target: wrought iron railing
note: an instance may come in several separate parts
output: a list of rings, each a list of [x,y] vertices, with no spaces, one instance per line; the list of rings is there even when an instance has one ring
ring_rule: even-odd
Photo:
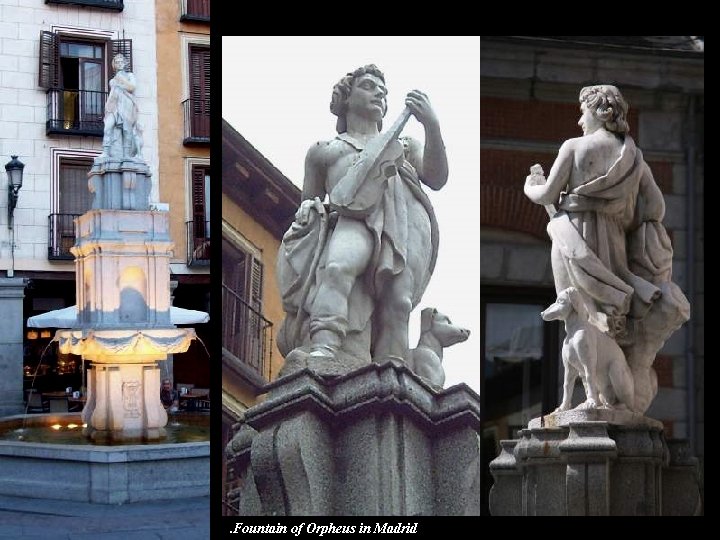
[[[49,88],[47,92],[47,111],[46,134],[56,133],[103,137],[104,118],[105,102],[109,93],[98,91],[75,90],[60,88]]]
[[[63,214],[55,213],[48,216],[49,221],[48,260],[72,260],[75,258],[69,249],[74,245],[76,240],[75,231],[75,220],[81,214]]]
[[[182,0],[181,9],[181,14],[180,21],[189,21],[210,22],[210,0]]]
[[[183,144],[209,144],[210,140],[210,99],[188,99],[183,102],[184,116],[184,137]]]
[[[201,266],[210,264],[210,221],[190,221],[186,223],[187,235],[187,262],[188,266]]]
[[[121,11],[124,9],[123,0],[45,0],[45,4],[67,4],[78,5],[101,8],[110,10]]]
[[[222,288],[222,346],[235,356],[246,366],[264,378],[268,376],[268,368],[270,361],[272,338],[272,322],[264,318],[259,310],[251,306],[233,290],[223,283]]]

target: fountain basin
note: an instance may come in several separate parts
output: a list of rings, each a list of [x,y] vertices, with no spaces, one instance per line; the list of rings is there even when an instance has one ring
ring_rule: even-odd
[[[210,440],[198,442],[155,442],[151,444],[130,444],[114,446],[59,444],[0,439],[0,495],[109,504],[205,496],[209,495],[210,471]],[[23,418],[27,426],[60,424],[66,426],[71,423],[83,425],[79,414],[66,413],[27,416],[19,415],[0,419],[0,434],[12,432],[22,426]],[[177,418],[171,416],[171,423]]]

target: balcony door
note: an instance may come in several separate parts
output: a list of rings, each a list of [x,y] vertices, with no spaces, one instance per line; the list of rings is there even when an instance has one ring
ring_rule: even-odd
[[[222,247],[223,324],[223,346],[240,360],[259,374],[264,375],[263,357],[264,351],[263,331],[265,327],[262,308],[263,267],[260,261],[227,240],[223,240]]]
[[[75,218],[89,210],[92,202],[92,196],[88,189],[88,183],[87,174],[92,165],[92,159],[74,158],[60,158],[58,170],[58,188],[56,213],[50,214],[49,233],[49,259],[54,260],[72,260],[73,256],[69,249],[74,245],[76,240],[74,222]]]
[[[102,125],[105,94],[104,68],[106,60],[104,44],[90,42],[61,40],[60,45],[59,65],[60,84],[63,89],[62,104],[64,129],[72,129],[81,126],[95,126]]]
[[[207,47],[191,46],[189,50],[190,76],[190,131],[191,137],[198,138],[205,138],[210,136],[210,49]]]

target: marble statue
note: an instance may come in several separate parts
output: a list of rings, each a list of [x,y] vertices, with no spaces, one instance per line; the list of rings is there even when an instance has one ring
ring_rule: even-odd
[[[334,87],[329,110],[337,117],[337,137],[311,145],[306,157],[303,200],[292,225],[283,238],[278,259],[278,278],[286,316],[278,337],[278,346],[286,361],[285,370],[310,365],[324,365],[327,372],[343,373],[374,360],[406,360],[409,354],[408,323],[410,312],[420,301],[434,268],[438,249],[438,228],[431,204],[420,183],[437,190],[445,185],[448,175],[447,159],[437,117],[426,95],[417,89],[409,92],[405,99],[406,108],[390,129],[381,133],[383,118],[387,109],[385,76],[375,65],[366,65],[343,77]],[[425,128],[425,144],[399,135],[410,116],[414,116]]]
[[[564,291],[573,289],[585,308],[563,316],[569,340],[588,345],[588,339],[574,336],[574,332],[596,333],[595,350],[582,359],[588,395],[583,407],[612,406],[611,400],[597,397],[597,370],[606,370],[598,377],[610,381],[614,401],[638,413],[645,413],[657,391],[657,378],[652,366],[655,356],[669,336],[689,318],[690,306],[682,291],[671,281],[672,261],[672,245],[662,222],[665,210],[664,199],[642,154],[628,133],[627,104],[617,88],[609,85],[584,87],[580,93],[581,115],[579,123],[584,136],[564,141],[546,180],[539,164],[533,166],[525,184],[524,191],[531,201],[544,206],[551,216],[547,229],[552,241],[551,259],[558,300]],[[618,368],[614,357],[620,347],[629,370]],[[634,391],[626,391],[630,379]],[[582,324],[569,323],[579,318],[583,320]],[[589,325],[596,330],[587,332]]]
[[[421,315],[421,332],[417,347],[411,351],[408,363],[413,371],[436,389],[442,390],[445,380],[445,373],[442,365],[443,349],[458,343],[466,341],[470,335],[470,331],[453,324],[449,317],[443,314],[434,308],[429,307],[422,310]]]
[[[118,54],[113,58],[112,65],[116,75],[109,81],[110,91],[105,108],[103,146],[102,158],[112,157],[123,158],[141,157],[143,140],[142,135],[142,129],[138,121],[138,108],[135,97],[136,81],[134,74],[125,70],[127,63],[125,58],[122,54]]]

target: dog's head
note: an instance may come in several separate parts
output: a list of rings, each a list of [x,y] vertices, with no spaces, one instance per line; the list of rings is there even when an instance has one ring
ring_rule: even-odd
[[[541,312],[541,316],[545,321],[562,320],[567,320],[568,317],[575,308],[573,302],[572,293],[577,292],[572,286],[560,292],[557,297],[556,302],[551,305],[545,310]]]
[[[574,287],[568,287],[559,293],[555,302],[540,314],[545,321],[560,320],[567,321],[574,313],[582,321],[591,324],[602,332],[608,332],[608,318],[606,314],[597,310],[593,301],[587,296]]]
[[[448,316],[441,313],[436,308],[424,308],[421,313],[421,333],[430,333],[435,336],[443,347],[448,347],[452,345],[466,341],[470,334],[470,330],[456,326],[452,323]]]

